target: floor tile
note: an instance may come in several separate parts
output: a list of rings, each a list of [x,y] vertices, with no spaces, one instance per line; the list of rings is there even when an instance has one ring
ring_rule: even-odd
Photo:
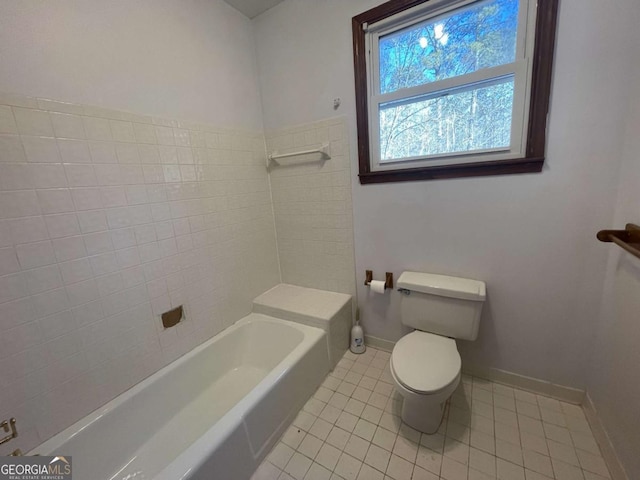
[[[374,424],[367,421],[363,419],[359,419],[353,431],[354,434],[368,441],[372,440],[375,433],[376,428],[378,428]]]
[[[371,443],[354,434],[352,434],[344,449],[344,452],[358,459],[359,460],[363,461],[369,449],[370,444]]]
[[[309,469],[307,473],[304,478],[304,480],[329,480],[331,476],[331,471],[320,465],[314,462]]]
[[[349,439],[351,435],[350,433],[336,426],[335,425],[327,437],[326,442],[340,450],[343,450]]]
[[[334,471],[338,475],[342,477],[346,480],[356,480],[360,469],[362,465],[362,462],[355,458],[345,453],[343,453],[338,461]]]
[[[396,434],[379,426],[376,429],[374,436],[372,440],[372,443],[388,451],[392,451],[394,446],[397,434]]]
[[[385,475],[381,472],[364,463],[361,468],[357,480],[383,480]]]
[[[309,458],[301,454],[296,452],[292,457],[284,469],[284,471],[292,477],[297,480],[303,480],[312,462]]]
[[[305,431],[292,425],[286,431],[281,440],[285,444],[294,449],[298,447],[306,435]]]
[[[371,445],[364,459],[364,463],[382,472],[386,472],[391,455],[389,451],[383,449],[375,445]]]
[[[333,471],[338,461],[342,451],[326,443],[321,447],[321,448],[317,455],[316,454],[315,462],[319,464],[332,471]]]
[[[413,464],[410,462],[396,455],[392,454],[388,465],[386,474],[395,480],[410,480],[412,475],[413,469]]]
[[[442,462],[442,455],[421,445],[418,450],[415,464],[426,470],[435,474],[440,474]]]
[[[610,480],[610,475],[582,410],[577,406],[464,374],[459,386],[447,406],[442,423],[437,433],[430,435],[422,434],[401,421],[402,398],[394,389],[388,366],[389,353],[369,347],[363,356],[347,352],[300,412],[253,476],[252,480],[545,480]]]
[[[497,478],[500,480],[525,480],[524,468],[499,458],[497,460]]]
[[[323,441],[314,436],[308,433],[298,447],[296,450],[309,458],[313,460],[316,456],[318,452],[323,444]]]
[[[281,470],[274,465],[268,462],[263,462],[256,471],[251,478],[251,480],[277,480],[281,473]]]
[[[295,452],[292,448],[282,443],[278,443],[273,449],[268,456],[268,460],[278,468],[283,469],[287,464]]]

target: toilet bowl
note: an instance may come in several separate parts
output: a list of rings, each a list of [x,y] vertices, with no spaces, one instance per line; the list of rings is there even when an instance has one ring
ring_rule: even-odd
[[[415,329],[400,339],[394,346],[390,361],[390,368],[396,391],[402,396],[401,416],[403,421],[416,430],[429,434],[436,433],[442,420],[446,402],[458,386],[461,378],[461,361],[455,339],[473,340],[477,338],[480,316],[486,293],[484,282],[447,276],[415,272],[403,272],[398,281],[399,290],[402,294],[400,305],[402,324]]]
[[[461,359],[453,339],[417,330],[401,338],[394,347],[390,361],[390,368],[396,391],[403,397],[401,417],[405,423],[422,432],[430,434],[435,433],[439,428],[443,414],[445,403],[458,386],[461,376]]]

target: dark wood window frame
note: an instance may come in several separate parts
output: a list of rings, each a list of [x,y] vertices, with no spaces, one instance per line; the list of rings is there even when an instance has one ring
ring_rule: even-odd
[[[532,76],[526,150],[523,158],[451,165],[378,171],[371,171],[369,136],[367,71],[364,24],[372,24],[431,0],[391,0],[352,18],[358,146],[360,184],[411,181],[524,173],[533,173],[542,171],[545,158],[546,130],[551,86],[558,6],[558,0],[538,0],[533,57]]]

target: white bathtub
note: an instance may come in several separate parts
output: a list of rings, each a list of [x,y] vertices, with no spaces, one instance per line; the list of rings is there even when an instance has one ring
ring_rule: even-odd
[[[248,479],[302,405],[311,396],[328,372],[329,364],[325,333],[319,329],[259,314],[251,314],[110,402],[103,407],[44,443],[29,453],[72,455],[74,480],[93,480],[154,479],[158,480],[203,479],[237,480]]]

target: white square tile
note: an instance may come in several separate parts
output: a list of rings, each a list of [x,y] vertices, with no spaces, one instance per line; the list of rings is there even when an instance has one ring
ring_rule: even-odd
[[[53,240],[53,245],[56,257],[58,262],[63,262],[86,257],[86,250],[82,236],[73,236]]]
[[[577,455],[579,459],[580,465],[583,470],[602,476],[602,477],[611,478],[611,477],[606,464],[603,458],[599,455],[594,455],[590,453],[578,450],[577,451]]]
[[[512,463],[522,466],[523,462],[522,451],[520,447],[511,443],[498,439],[496,441],[496,457],[504,459]]]
[[[82,118],[78,115],[59,113],[50,113],[50,118],[52,123],[55,136],[60,138],[81,139],[86,139]]]
[[[97,232],[107,230],[108,227],[106,217],[104,211],[100,210],[94,210],[90,211],[86,211],[78,212],[77,215],[81,230],[84,234]]]
[[[86,280],[92,277],[93,275],[89,261],[86,257],[81,259],[75,260],[59,264],[61,274],[64,284],[68,285],[71,284]]]
[[[328,470],[324,467],[314,462],[312,464],[304,478],[304,480],[329,480],[332,472]]]
[[[491,454],[495,454],[495,437],[492,436],[478,430],[473,430],[472,428],[470,435],[470,445]]]
[[[83,117],[83,122],[85,133],[87,138],[91,140],[106,141],[112,141],[110,126],[108,120],[102,118],[90,117]]]
[[[328,436],[333,426],[332,424],[318,417],[308,432],[322,440],[325,440]]]
[[[3,248],[0,248],[0,276],[6,275],[20,271],[20,265],[18,261],[18,257],[14,248],[12,247],[7,247]]]
[[[370,446],[369,442],[355,435],[351,435],[351,436],[344,448],[345,452],[357,459],[363,461],[368,451]]]
[[[372,441],[374,444],[386,450],[392,451],[394,446],[397,435],[395,433],[385,429],[381,427],[377,427],[374,435]]]
[[[27,161],[33,163],[59,163],[61,160],[56,139],[47,137],[22,136],[22,142],[26,158]]]
[[[360,469],[362,465],[361,461],[345,453],[343,453],[340,457],[336,466],[334,470],[335,473],[346,480],[356,480]]]
[[[357,422],[355,427],[353,431],[354,434],[370,442],[373,438],[376,429],[376,425],[369,422],[363,419],[359,419]]]
[[[545,455],[549,455],[549,451],[546,439],[542,437],[528,433],[522,432],[521,435],[521,440],[522,448],[534,451]]]
[[[444,452],[444,456],[455,460],[459,463],[464,464],[468,464],[469,458],[469,445],[456,441],[450,438],[445,439]]]
[[[552,464],[556,480],[584,480],[584,476],[582,471],[579,467],[565,463],[561,461],[556,459],[552,459]]]
[[[31,175],[31,165],[23,164],[5,164],[2,168],[3,171],[0,177],[0,189],[5,190],[18,190],[35,188],[34,180]]]
[[[134,132],[137,143],[152,144],[156,144],[157,142],[154,126],[150,125],[137,123],[133,123]]]
[[[322,411],[319,416],[319,417],[332,424],[336,422],[340,415],[342,411],[338,408],[334,406],[327,404]]]
[[[114,144],[110,142],[101,142],[93,141],[89,143],[89,148],[92,161],[95,164],[117,164],[117,158]]]
[[[3,105],[0,105],[0,133],[5,134],[14,134],[18,133],[17,125],[16,125],[11,107]]]
[[[315,458],[324,442],[311,434],[307,434],[302,441],[297,447],[296,450],[311,459]]]
[[[50,265],[48,266],[42,267],[32,270],[26,271],[24,274],[30,294],[37,294],[60,287],[63,283],[61,275],[57,265]]]
[[[16,135],[10,135],[0,134],[0,163],[17,162],[22,162],[26,161],[25,152],[20,137]]]
[[[17,107],[13,107],[13,111],[19,133],[23,135],[49,136],[53,136],[53,128],[48,113],[44,111]]]
[[[278,443],[272,450],[268,456],[268,460],[278,468],[282,469],[286,466],[293,455],[294,454],[294,450],[288,446],[282,443]]]
[[[364,463],[372,467],[381,472],[386,472],[391,455],[390,451],[383,449],[375,445],[371,445],[364,458]]]
[[[320,450],[316,456],[315,461],[319,464],[332,471],[333,471],[341,455],[341,451],[334,447],[326,443],[320,448]]]
[[[66,213],[64,214],[48,215],[44,217],[49,235],[52,239],[76,235],[80,235],[80,228],[77,217],[75,213]]]
[[[67,180],[63,166],[59,164],[33,164],[28,167],[30,167],[30,175],[33,181],[35,188],[40,188],[44,189],[49,188],[67,187]]]
[[[114,120],[110,120],[111,133],[114,141],[118,142],[122,142],[135,143],[135,135],[132,123],[130,122]]]
[[[90,164],[65,164],[64,168],[70,187],[85,187],[96,186],[98,183],[96,175],[94,170],[94,166]]]
[[[74,206],[69,189],[47,189],[45,190],[39,190],[36,192],[40,209],[43,214],[50,214],[70,212],[74,211]]]
[[[384,476],[383,473],[371,467],[365,463],[361,468],[357,478],[359,480],[384,480]],[[418,480],[420,479],[415,479]]]
[[[57,139],[57,144],[62,162],[67,163],[79,163],[84,164],[91,163],[92,159],[90,154],[88,145],[85,141],[65,139]]]
[[[524,465],[526,469],[545,475],[549,477],[553,478],[553,471],[550,458],[537,452],[525,449],[523,452],[524,458]]]
[[[0,192],[0,218],[13,218],[39,215],[42,213],[35,191],[15,191],[13,192]]]
[[[522,467],[498,458],[497,461],[497,478],[500,480],[525,480],[524,468]]]
[[[396,480],[410,480],[413,472],[413,465],[409,462],[395,455],[392,455],[387,468],[386,475]]]
[[[435,474],[439,474],[441,469],[442,459],[442,454],[436,452],[421,445],[418,450],[416,461],[416,465],[418,465],[424,469]]]
[[[24,269],[34,268],[55,263],[56,259],[51,241],[43,241],[34,243],[18,245],[16,248],[16,252],[21,266]]]
[[[348,441],[351,435],[350,433],[338,427],[333,427],[326,440],[327,443],[335,447],[340,450],[344,450],[344,448]]]
[[[422,434],[420,440],[420,444],[430,449],[439,453],[443,453],[444,451],[445,437],[442,435],[437,433],[430,435],[426,434]]]
[[[358,421],[358,417],[348,412],[343,411],[336,422],[336,425],[344,430],[352,433]]]
[[[73,188],[70,190],[74,205],[77,211],[90,210],[103,208],[101,192],[99,188]]]

